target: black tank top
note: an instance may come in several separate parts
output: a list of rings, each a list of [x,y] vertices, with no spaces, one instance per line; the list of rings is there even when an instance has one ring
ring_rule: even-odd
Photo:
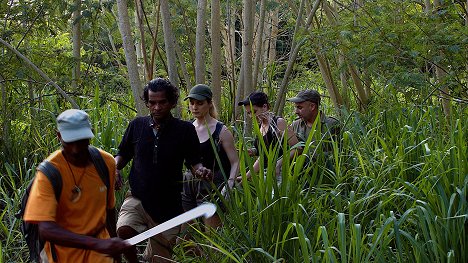
[[[267,149],[273,149],[278,143],[278,158],[282,157],[283,153],[282,145],[280,141],[279,143],[280,134],[278,134],[277,124],[278,116],[273,116],[272,121],[269,126],[268,130],[266,134],[262,136],[263,140],[265,143]],[[257,137],[254,142],[254,146],[256,149],[258,154],[260,151],[261,146]],[[265,151],[264,154],[264,160],[267,160],[268,155]]]
[[[220,142],[220,134],[224,125],[223,123],[218,121],[216,128],[212,135],[213,143],[210,138],[207,141],[200,143],[201,161],[204,167],[208,168],[212,170],[214,174],[213,183],[217,186],[227,181],[229,177],[231,165],[226,153]],[[217,153],[221,163],[218,162],[217,158],[215,153]]]

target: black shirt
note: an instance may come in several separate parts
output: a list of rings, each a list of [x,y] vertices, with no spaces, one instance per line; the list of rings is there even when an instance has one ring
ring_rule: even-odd
[[[161,124],[156,136],[152,127],[152,120],[150,116],[145,117],[138,117],[130,122],[119,146],[119,151],[117,155],[121,156],[125,161],[133,160],[129,176],[130,187],[133,196],[141,200],[142,204],[146,211],[153,219],[156,223],[161,223],[182,213],[181,199],[182,183],[183,179],[182,172],[184,161],[188,165],[194,165],[200,162],[200,155],[199,142],[195,128],[191,123],[174,118],[171,116]]]
[[[273,116],[272,121],[271,121],[266,134],[262,136],[262,138],[265,144],[267,150],[273,149],[274,147],[278,147],[277,152],[278,150],[278,154],[277,157],[280,158],[283,156],[282,143],[279,139],[281,135],[279,133],[277,125],[277,120],[281,117],[275,116]],[[258,137],[256,137],[254,143],[254,147],[256,150],[258,155],[260,152],[261,145]],[[263,151],[265,163],[268,159],[268,152]]]

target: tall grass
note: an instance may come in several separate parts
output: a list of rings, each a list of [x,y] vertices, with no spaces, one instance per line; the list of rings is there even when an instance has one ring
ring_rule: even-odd
[[[283,151],[282,183],[278,184],[275,177],[275,164],[278,157],[278,149],[261,147],[268,157],[259,159],[264,167],[249,180],[245,180],[224,199],[225,211],[219,211],[225,225],[217,230],[192,229],[194,238],[202,251],[202,256],[194,256],[183,249],[185,243],[176,248],[175,260],[179,262],[468,262],[468,235],[467,231],[468,219],[467,189],[468,181],[468,126],[466,109],[454,108],[453,120],[446,122],[440,109],[433,107],[415,107],[411,109],[395,106],[388,110],[371,110],[366,114],[342,112],[343,132],[339,142],[334,142],[333,154],[327,157],[318,152],[319,158],[311,164],[307,153],[289,160],[289,150]],[[49,153],[58,147],[53,118],[60,107],[51,100],[39,113],[41,124],[19,130],[14,143],[19,146],[28,144],[13,155],[23,157],[3,162],[0,180],[0,238],[0,262],[27,262],[27,250],[18,229],[19,221],[14,218],[21,195],[34,173],[34,167]],[[135,114],[116,104],[101,99],[97,88],[93,98],[79,101],[90,114],[96,136],[92,143],[114,154],[129,119]],[[250,142],[237,133],[237,145],[241,162],[241,175],[245,177],[246,171],[252,168],[254,159],[246,154]],[[304,145],[307,146],[313,138],[324,144],[315,132]],[[119,191],[118,206],[124,197]],[[259,133],[258,125],[254,123],[255,133]],[[309,152],[315,149],[307,149],[303,152]],[[288,148],[284,140],[283,147]]]
[[[20,221],[13,216],[18,212],[21,199],[27,186],[34,176],[36,166],[51,153],[60,147],[56,134],[55,116],[67,108],[54,98],[44,98],[40,108],[35,109],[36,113],[34,120],[26,118],[21,121],[13,121],[16,125],[16,133],[12,135],[12,144],[16,146],[13,151],[2,161],[0,179],[0,248],[0,262],[28,262],[28,253],[26,245],[19,229]],[[89,113],[95,137],[90,143],[113,154],[117,153],[117,146],[126,127],[129,119],[133,118],[135,114],[127,108],[100,98],[99,88],[96,88],[94,95],[88,98],[84,97],[79,100],[81,108]],[[120,207],[125,195],[126,187],[117,193],[117,207]],[[13,161],[17,155],[22,158],[16,157],[18,161]],[[123,96],[128,99],[132,96]]]
[[[450,127],[445,126],[440,109],[428,107],[410,109],[399,108],[367,115],[342,113],[346,122],[340,146],[335,142],[334,156],[330,160],[320,159],[308,166],[303,166],[304,155],[284,164],[282,184],[276,185],[274,166],[278,149],[266,149],[268,158],[260,161],[267,167],[233,191],[226,202],[227,212],[223,214],[224,226],[214,234],[199,233],[198,240],[206,254],[202,261],[215,262],[445,262],[468,262],[466,253],[468,237],[466,228],[468,223],[467,189],[468,181],[467,158],[467,133],[466,112],[458,112],[465,118],[454,119]],[[240,153],[242,175],[253,161],[246,153],[245,144],[241,138],[238,146],[243,149]]]

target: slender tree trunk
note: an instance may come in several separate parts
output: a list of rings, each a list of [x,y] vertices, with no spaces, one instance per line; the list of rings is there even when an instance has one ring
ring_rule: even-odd
[[[269,41],[269,43],[268,63],[271,63],[276,61],[276,44],[277,38],[279,31],[279,25],[278,27],[279,19],[279,9],[277,8],[272,12],[271,23],[271,35]]]
[[[175,38],[172,29],[171,22],[170,24],[171,19],[171,15],[168,2],[167,0],[160,0],[160,8],[163,27],[165,46],[166,55],[167,59],[168,70],[169,80],[177,87],[179,87],[179,81],[177,69],[176,54],[175,48],[176,44]],[[175,109],[175,115],[180,118],[181,112],[181,107],[179,103]]]
[[[358,71],[353,64],[346,61],[344,57],[339,53],[339,61],[341,57],[343,61],[338,63],[341,70],[341,65],[348,65],[347,67],[350,72],[350,74],[357,91],[359,102],[360,100],[362,108],[366,108],[369,100],[369,96],[370,92],[368,93],[365,86],[363,81]],[[330,22],[331,23],[336,26],[338,23],[338,12],[325,0],[324,5],[324,10],[327,17]],[[332,82],[329,87],[329,89],[335,89],[334,92],[338,97],[341,97],[336,86],[334,82]],[[335,100],[338,104],[343,104],[344,100],[345,107],[349,99],[345,96],[346,99],[341,99],[341,103],[337,102],[340,102],[340,98],[336,98]],[[329,69],[328,72],[330,75],[329,77],[324,77],[324,79],[332,80],[331,75],[331,71]],[[341,78],[345,76],[341,76],[344,73],[339,73]],[[360,5],[363,3],[357,3]],[[327,65],[329,66],[328,60]],[[342,83],[344,82],[342,79]]]
[[[140,63],[143,61],[143,55],[142,51],[140,37],[137,35],[139,35],[137,31],[135,31],[134,34],[134,42],[136,58],[138,68],[139,76],[143,76],[145,82],[146,80],[144,64]],[[133,15],[134,21],[134,23],[138,29],[139,25],[139,21],[137,7],[134,11],[134,17]]]
[[[279,30],[278,24],[279,20],[279,8],[276,8],[271,12],[270,17],[270,32],[268,40],[268,49],[266,63],[270,66],[276,63],[276,46],[277,38]],[[271,87],[272,85],[272,81],[273,79],[272,74],[274,70],[273,67],[268,67],[267,87]]]
[[[264,35],[265,19],[266,8],[265,5],[265,0],[261,0],[260,7],[260,14],[258,27],[257,34],[257,40],[256,47],[254,64],[253,69],[253,84],[255,88],[258,84],[258,80],[259,70],[261,66],[262,51]]]
[[[237,106],[238,102],[242,100],[245,92],[244,89],[244,76],[243,78],[244,72],[244,65],[242,62],[241,67],[239,73],[239,79],[235,95],[234,111],[233,112],[234,114],[232,122],[236,121],[239,116],[241,111],[242,111],[242,107],[239,107]]]
[[[20,58],[35,71],[43,78],[49,83],[53,85],[60,94],[71,104],[73,108],[79,109],[79,107],[77,103],[61,88],[47,75],[33,63],[26,57],[18,51],[8,43],[1,38],[0,39],[0,43],[4,45],[11,51],[17,55]]]
[[[176,54],[179,60],[180,67],[184,77],[185,83],[187,88],[191,88],[193,86],[191,80],[190,76],[187,70],[186,65],[183,54],[178,43],[179,42],[175,42],[175,48]]]
[[[156,16],[154,30],[154,32],[152,36],[152,42],[151,55],[150,66],[149,66],[151,70],[149,75],[149,79],[153,79],[154,73],[157,69],[155,67],[155,59],[156,53],[158,54],[160,58],[166,69],[167,69],[166,65],[160,53],[160,51],[158,45],[157,37],[159,33],[160,10],[160,6],[159,2],[156,2],[153,7],[153,11]]]
[[[230,5],[227,5],[226,15],[227,17],[227,22],[222,33],[224,47],[224,54],[226,63],[226,67],[227,75],[231,89],[235,89],[236,85],[235,76],[235,55],[236,57],[235,50],[235,29],[236,11],[234,7]],[[235,103],[235,101],[232,102]]]
[[[211,0],[211,36],[212,58],[212,70],[211,74],[212,76],[211,87],[213,91],[213,100],[216,108],[221,110],[221,63],[222,59],[221,48],[221,22],[220,0]]]
[[[73,51],[74,65],[72,71],[72,86],[74,89],[78,88],[81,72],[80,68],[81,56],[80,52],[81,48],[81,0],[74,0],[75,10],[72,14],[72,35]]]
[[[276,102],[274,107],[274,111],[279,115],[283,113],[285,101],[285,97],[287,89],[287,85],[298,53],[300,49],[305,42],[305,39],[299,40],[297,34],[301,26],[303,7],[306,1],[302,0],[300,5],[293,36],[293,41],[290,54],[288,61],[288,65],[279,90]],[[322,0],[316,0],[307,18],[306,22],[304,26],[305,30],[309,30],[313,17],[318,9],[318,8]]]
[[[127,0],[117,0],[117,4],[119,21],[119,30],[121,34],[122,38],[122,42],[124,49],[126,59],[128,75],[130,84],[132,91],[138,116],[142,116],[145,115],[147,111],[144,102],[141,98],[143,90],[138,70],[136,54],[135,53],[135,48],[133,38],[131,33],[130,22],[128,13]]]
[[[110,30],[108,28],[107,30],[107,34],[109,42],[112,48],[113,54],[114,52],[114,57],[116,57],[118,53],[118,51],[115,45],[115,43],[113,39],[113,37]],[[123,69],[124,67],[120,60],[119,59],[115,59],[116,63],[117,62],[119,69]]]
[[[175,40],[170,21],[171,20],[171,16],[168,1],[166,0],[160,0],[160,8],[163,27],[165,46],[168,68],[168,73],[169,79],[174,85],[178,86],[179,84],[176,60],[175,45]]]
[[[253,91],[252,74],[252,51],[253,29],[253,19],[251,10],[254,8],[254,4],[252,0],[243,0],[243,19],[244,27],[242,39],[242,54],[243,78],[244,96],[248,95]]]
[[[344,55],[339,50],[338,59],[338,66],[340,70],[340,78],[342,89],[343,98],[343,102],[346,108],[349,109],[350,105],[350,94],[349,90],[348,81],[349,78],[347,73]]]
[[[342,99],[338,91],[334,82],[330,71],[328,62],[326,58],[323,54],[321,54],[319,50],[316,50],[317,61],[319,66],[320,71],[326,87],[330,95],[330,97],[337,111],[340,109],[343,104]]]
[[[366,108],[367,105],[369,100],[368,101],[368,96],[358,72],[356,68],[352,65],[348,63],[348,68],[352,79],[356,89],[360,103],[361,103],[363,108]]]
[[[207,6],[206,0],[198,0],[197,11],[197,16],[196,39],[196,57],[195,72],[196,84],[205,83],[205,72],[206,72],[204,55],[205,49],[205,22],[206,4]]]
[[[145,38],[144,21],[144,11],[143,9],[141,0],[135,0],[136,10],[136,20],[138,27],[140,35],[140,47],[141,53],[143,60],[144,66],[143,64],[144,74],[145,78],[147,82],[151,80],[152,72],[152,68],[149,63],[148,58],[146,44]]]

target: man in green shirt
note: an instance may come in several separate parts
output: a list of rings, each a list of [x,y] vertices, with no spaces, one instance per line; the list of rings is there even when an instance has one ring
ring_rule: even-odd
[[[305,90],[299,92],[295,97],[287,99],[295,104],[295,112],[299,118],[292,123],[291,126],[297,137],[301,143],[305,144],[310,136],[312,136],[309,148],[310,158],[315,161],[317,157],[318,152],[323,151],[324,155],[327,156],[331,154],[333,150],[333,146],[332,141],[336,141],[340,132],[340,127],[339,122],[336,118],[328,117],[319,109],[321,98],[320,94],[314,90]],[[314,130],[314,123],[317,122]]]

